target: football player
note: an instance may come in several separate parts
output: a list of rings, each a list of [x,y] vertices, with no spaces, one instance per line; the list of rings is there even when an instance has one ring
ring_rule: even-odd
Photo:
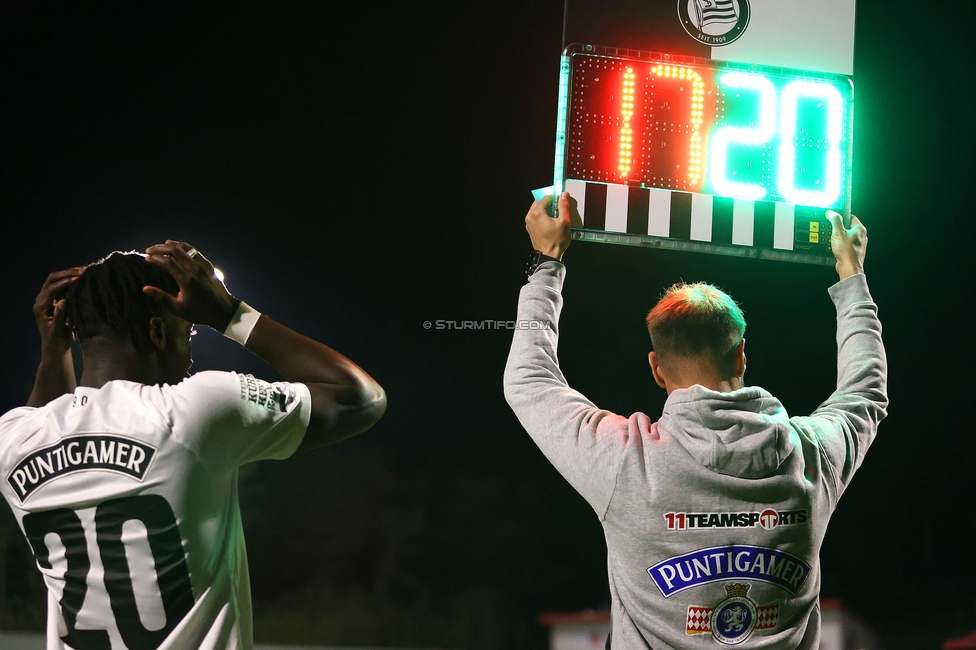
[[[42,358],[29,403],[0,417],[0,488],[31,546],[48,589],[47,648],[82,650],[228,650],[252,647],[251,608],[247,564],[237,490],[238,467],[255,460],[287,458],[297,450],[330,444],[369,429],[384,413],[387,399],[381,386],[351,360],[269,318],[230,294],[205,256],[187,243],[169,241],[149,248],[145,255],[115,253],[86,267],[69,269],[48,276],[34,307],[42,340]],[[193,325],[206,325],[226,334],[271,364],[286,381],[271,383],[240,373],[208,371],[189,375]],[[70,352],[72,334],[80,343],[84,365],[77,387]]]

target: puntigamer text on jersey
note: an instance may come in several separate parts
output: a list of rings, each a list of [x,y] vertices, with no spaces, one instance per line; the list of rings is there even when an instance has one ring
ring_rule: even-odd
[[[43,484],[53,479],[75,471],[100,469],[121,472],[141,481],[152,462],[157,450],[152,445],[114,435],[82,435],[66,438],[56,444],[31,453],[22,460],[7,477],[7,481],[22,502]]]
[[[685,589],[712,582],[734,579],[746,579],[759,580],[780,586],[795,595],[810,574],[811,567],[799,557],[778,549],[746,545],[728,545],[701,549],[661,561],[646,570],[665,598]]]

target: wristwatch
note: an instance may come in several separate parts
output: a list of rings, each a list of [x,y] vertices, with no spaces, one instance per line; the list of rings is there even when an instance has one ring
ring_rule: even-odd
[[[560,260],[551,256],[546,255],[535,249],[530,255],[529,260],[526,266],[526,275],[527,277],[531,276],[542,263],[549,261],[553,261],[560,262]]]

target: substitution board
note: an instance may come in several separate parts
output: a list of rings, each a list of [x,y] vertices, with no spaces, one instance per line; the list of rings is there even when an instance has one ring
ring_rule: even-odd
[[[599,16],[577,21],[583,34],[604,35],[642,48],[584,44],[569,45],[561,56],[553,191],[566,190],[575,198],[582,223],[574,223],[573,239],[670,248],[832,265],[828,208],[850,218],[853,128],[853,2],[793,0],[787,12],[770,0],[683,0],[627,5],[625,30],[606,29],[614,4],[600,4]],[[586,16],[586,6],[577,1],[567,9]]]

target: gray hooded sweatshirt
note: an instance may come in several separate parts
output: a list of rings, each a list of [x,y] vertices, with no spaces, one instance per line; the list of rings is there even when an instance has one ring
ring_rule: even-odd
[[[789,417],[780,401],[758,386],[723,394],[698,385],[672,392],[657,423],[641,412],[625,417],[600,409],[568,385],[557,363],[558,323],[565,266],[554,261],[541,264],[520,293],[517,320],[549,322],[550,327],[516,329],[503,381],[506,399],[529,434],[555,467],[598,513],[607,539],[613,649],[715,648],[735,644],[743,648],[818,649],[820,629],[820,549],[829,517],[874,438],[886,407],[886,363],[877,311],[862,273],[839,282],[828,290],[837,310],[838,379],[835,393],[808,417]]]

